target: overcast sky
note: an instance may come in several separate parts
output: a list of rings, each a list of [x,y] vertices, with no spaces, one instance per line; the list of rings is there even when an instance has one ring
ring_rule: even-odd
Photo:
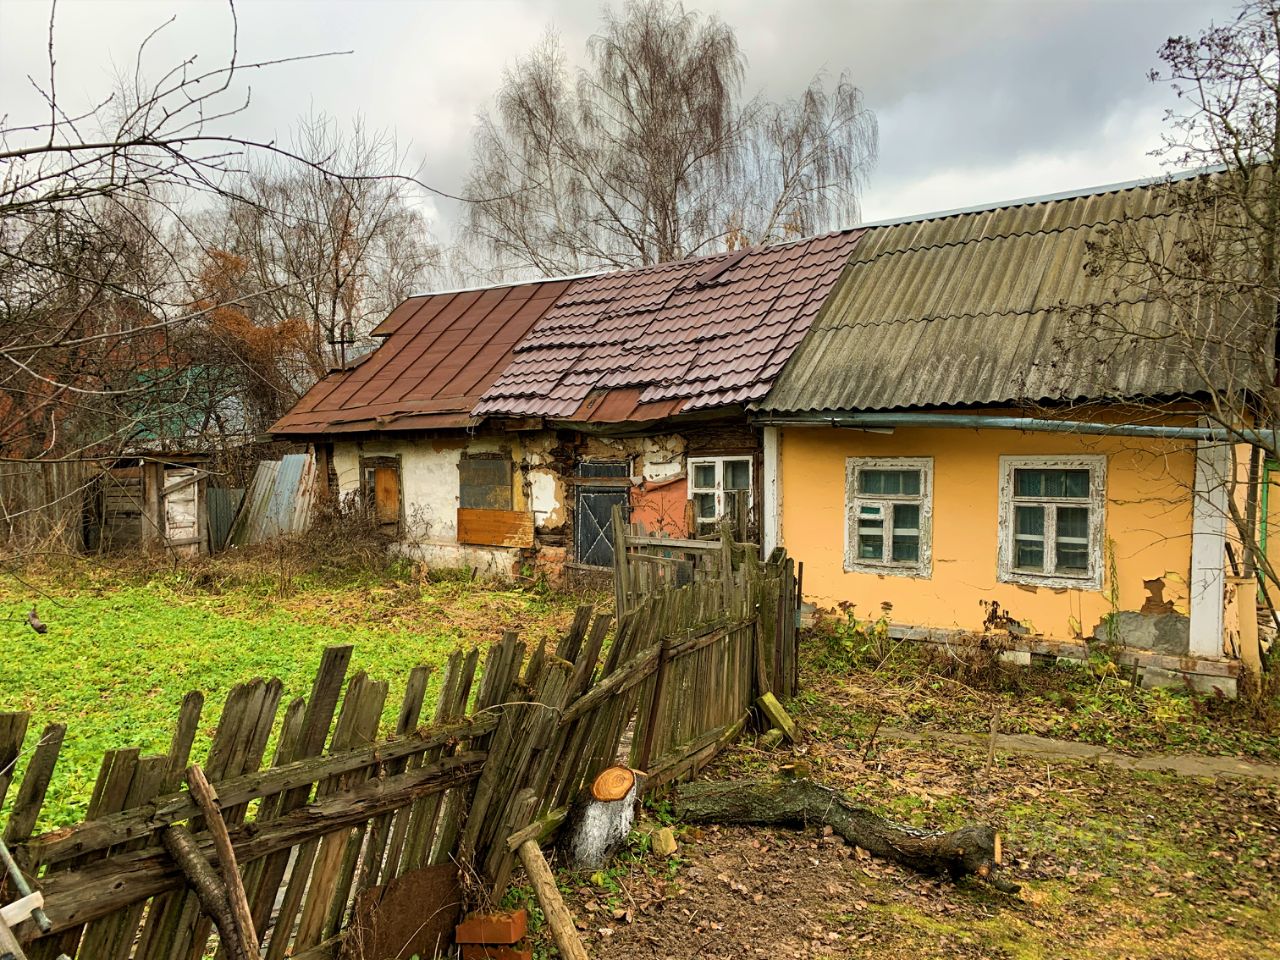
[[[1169,92],[1146,79],[1163,39],[1229,19],[1236,4],[1204,0],[694,0],[687,7],[717,15],[735,29],[748,62],[747,91],[781,99],[797,95],[817,71],[849,72],[879,119],[882,152],[863,199],[865,220],[871,221],[1138,178],[1161,171],[1149,152],[1157,145]],[[350,49],[351,56],[277,66],[251,77],[253,104],[242,118],[241,133],[258,137],[285,135],[298,116],[312,110],[343,118],[362,113],[371,126],[393,130],[423,179],[447,193],[458,193],[468,167],[474,115],[492,98],[503,68],[554,27],[574,57],[599,25],[600,0],[389,0],[358,2],[243,0],[237,4],[241,61]],[[139,40],[173,15],[176,21],[155,39],[145,63],[154,73],[196,52],[206,67],[226,57],[231,45],[231,21],[225,1],[199,0],[61,0],[56,9],[59,99],[85,105],[106,92],[117,69],[132,66]],[[48,0],[0,0],[0,109],[12,124],[41,115],[27,76],[47,77]],[[437,236],[449,238],[457,207],[439,199],[428,204]]]

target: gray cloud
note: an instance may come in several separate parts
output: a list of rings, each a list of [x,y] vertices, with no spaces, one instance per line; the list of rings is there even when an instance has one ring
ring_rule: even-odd
[[[1005,0],[875,2],[708,0],[689,4],[734,26],[749,61],[748,89],[772,97],[795,97],[816,72],[848,72],[863,89],[881,124],[881,160],[864,201],[868,218],[883,218],[1150,175],[1159,165],[1146,154],[1158,143],[1161,111],[1168,103],[1167,91],[1145,80],[1163,38],[1230,17],[1234,4],[1218,0]],[[311,109],[342,117],[362,113],[373,127],[393,129],[427,181],[449,193],[459,190],[468,168],[472,122],[497,87],[502,69],[554,26],[573,56],[599,24],[600,4],[591,0],[508,0],[342,3],[256,0],[239,4],[241,59],[352,49],[352,56],[276,67],[251,78],[254,103],[239,122],[253,136],[284,135],[299,115]],[[223,3],[148,0],[63,0],[58,9],[59,87],[66,97],[86,103],[108,86],[113,64],[130,65],[139,39],[173,14],[177,21],[162,32],[147,62],[155,69],[198,51],[203,64],[215,61],[229,50],[229,17]],[[40,114],[39,103],[26,87],[25,74],[45,75],[44,36],[49,6],[40,0],[5,0],[0,5],[0,93],[11,120]],[[437,232],[447,235],[456,205],[433,201]]]

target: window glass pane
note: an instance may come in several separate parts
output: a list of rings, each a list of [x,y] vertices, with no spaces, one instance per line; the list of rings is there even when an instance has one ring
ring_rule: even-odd
[[[1089,530],[1088,509],[1083,507],[1057,507],[1057,532],[1055,548],[1056,573],[1087,575],[1089,570]]]
[[[1015,470],[1015,496],[1021,497],[1086,498],[1089,494],[1089,469],[1032,469],[1020,468]]]
[[[893,509],[893,525],[895,535],[900,533],[913,534],[918,533],[920,508],[918,504],[896,503]]]
[[[1089,471],[1084,469],[1061,470],[1063,489],[1061,496],[1077,498],[1087,498],[1089,494]]]
[[[1043,571],[1043,542],[1020,541],[1015,542],[1014,555],[1014,565],[1016,569],[1031,571]]]
[[[919,496],[921,486],[920,470],[893,470],[869,469],[859,471],[859,492],[869,494]]]
[[[1045,471],[1028,469],[1014,469],[1014,495],[1020,497],[1043,496],[1044,475]]]
[[[714,489],[715,485],[715,464],[696,464],[694,468],[694,488]]]
[[[750,485],[750,460],[732,460],[724,462],[724,490],[747,490]]]
[[[1023,570],[1042,571],[1044,567],[1044,508],[1039,506],[1031,506],[1017,505],[1015,510],[1014,551],[1013,566],[1017,569]]]
[[[714,520],[717,514],[716,509],[716,498],[714,493],[698,493],[694,495],[695,516],[701,520]]]
[[[895,533],[892,543],[892,558],[895,562],[912,563],[919,563],[919,539],[915,536],[902,536]]]
[[[857,554],[860,560],[880,560],[884,558],[883,517],[882,508],[878,505],[868,505],[864,504],[860,508],[857,520]]]
[[[1044,507],[1019,505],[1015,507],[1015,533],[1020,536],[1027,536],[1039,539],[1043,537],[1044,527]]]
[[[577,476],[583,478],[624,478],[629,477],[629,463],[625,461],[585,461],[579,463],[576,468]]]
[[[918,504],[895,503],[893,509],[892,559],[896,562],[918,562],[920,557],[919,542],[919,524],[920,508]]]

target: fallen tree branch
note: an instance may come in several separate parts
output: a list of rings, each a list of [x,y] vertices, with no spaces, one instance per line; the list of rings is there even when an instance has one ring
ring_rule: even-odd
[[[673,797],[673,811],[679,819],[689,822],[802,826],[818,824],[829,826],[841,837],[875,855],[932,875],[945,873],[953,877],[977,876],[1006,893],[1017,893],[1021,887],[1000,877],[998,833],[988,826],[973,825],[949,832],[930,832],[895,824],[847,801],[840,792],[807,779],[796,780],[695,782],[677,787]]]
[[[233,908],[224,884],[203,854],[198,843],[186,827],[172,824],[161,832],[162,843],[179,867],[205,913],[212,919],[223,942],[228,945],[230,955],[238,960],[248,960],[239,938]]]

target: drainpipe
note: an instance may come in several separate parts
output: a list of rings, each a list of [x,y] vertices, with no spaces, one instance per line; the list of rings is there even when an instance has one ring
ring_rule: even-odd
[[[892,427],[932,427],[978,429],[1003,429],[1024,431],[1123,436],[1210,442],[1248,442],[1276,452],[1280,431],[1275,428],[1229,430],[1223,427],[1179,426],[1143,424],[1122,424],[997,415],[908,412],[842,413],[796,413],[756,416],[757,424],[772,426],[829,426],[842,428],[865,429]]]

